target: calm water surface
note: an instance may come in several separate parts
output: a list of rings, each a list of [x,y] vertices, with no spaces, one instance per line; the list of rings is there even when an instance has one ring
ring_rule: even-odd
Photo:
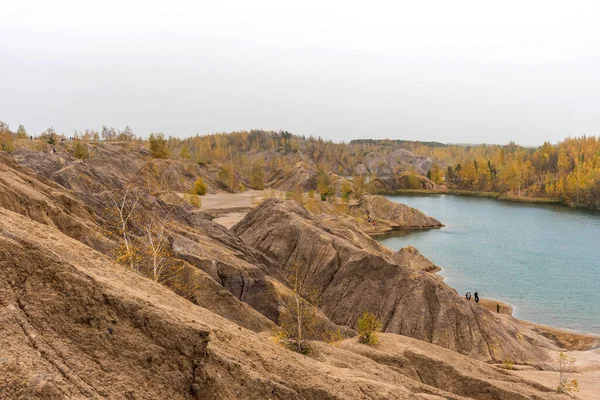
[[[381,243],[394,250],[410,245],[414,246],[439,266],[447,284],[457,289],[459,293],[478,290],[482,297],[498,299],[513,304],[517,318],[557,327],[600,334],[600,213],[591,212],[550,205],[533,205],[505,202],[491,199],[445,195],[403,196],[387,196],[391,200],[417,208],[438,219],[447,226],[439,230],[413,231],[378,237]]]

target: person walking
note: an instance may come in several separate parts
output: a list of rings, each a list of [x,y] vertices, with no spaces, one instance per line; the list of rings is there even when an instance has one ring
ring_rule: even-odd
[[[500,313],[500,309],[501,307],[499,303],[498,302],[496,307],[497,309],[497,313]]]
[[[480,302],[479,301],[479,296],[477,290],[474,294],[474,298],[476,303]]]
[[[471,293],[469,292],[468,291],[465,295],[465,296],[468,302],[469,300],[470,302],[471,297]]]

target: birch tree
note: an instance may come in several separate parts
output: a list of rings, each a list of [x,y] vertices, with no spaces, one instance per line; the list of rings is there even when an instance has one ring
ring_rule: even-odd
[[[303,354],[310,352],[309,339],[316,339],[317,331],[317,311],[316,306],[318,302],[318,296],[315,290],[309,290],[305,286],[300,264],[294,264],[288,278],[290,282],[293,295],[283,300],[279,318],[279,327],[278,336],[285,345],[293,350]]]
[[[156,282],[164,283],[166,279],[165,274],[170,266],[170,261],[172,256],[170,240],[172,232],[167,226],[159,221],[152,215],[144,225],[144,238],[146,245],[146,250],[150,260],[149,276]]]

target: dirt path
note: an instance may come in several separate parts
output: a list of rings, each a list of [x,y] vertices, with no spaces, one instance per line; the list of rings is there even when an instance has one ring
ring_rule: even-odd
[[[228,193],[208,194],[201,197],[201,209],[205,210],[238,208],[247,207],[254,207],[261,201],[264,196],[264,191],[248,190],[242,193]]]

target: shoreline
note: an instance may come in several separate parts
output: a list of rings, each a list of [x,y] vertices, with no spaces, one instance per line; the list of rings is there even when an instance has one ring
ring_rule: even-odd
[[[475,191],[460,189],[400,189],[392,191],[382,191],[377,194],[385,196],[418,194],[423,195],[436,195],[441,194],[470,197],[491,198],[498,200],[526,204],[548,204],[583,210],[600,211],[598,210],[574,203],[566,203],[558,199],[543,197],[533,197],[510,195],[505,193],[482,191]]]
[[[520,322],[526,327],[535,331],[550,339],[565,350],[575,350],[584,351],[600,347],[600,335],[591,333],[573,331],[563,328],[557,328],[537,323],[519,319],[514,317],[515,306],[496,299],[489,299],[481,297],[479,305],[496,315],[496,303],[501,304],[500,316],[513,318]],[[240,220],[246,210],[253,208],[255,200],[264,194],[259,191],[248,191],[241,196],[237,194],[217,194],[202,196],[204,201],[200,210],[213,214],[214,220],[219,223],[228,227]],[[358,227],[364,233],[376,240],[378,236],[388,235],[403,232],[419,230],[440,229],[446,225],[439,227],[415,227],[400,229],[374,230]],[[402,193],[433,194],[450,194],[461,195],[444,190],[409,190]],[[445,269],[437,264],[435,269],[427,272],[439,280],[444,282],[444,276],[439,274]],[[492,194],[491,198],[499,198],[499,193],[485,192]],[[459,294],[465,302],[464,294]]]
[[[600,348],[600,335],[561,328],[554,327],[521,319],[515,318],[513,314],[515,308],[510,304],[494,299],[480,298],[479,305],[492,313],[511,318],[517,321],[533,331],[538,333],[554,342],[558,347],[567,351],[586,351]],[[500,313],[497,313],[496,305],[500,303]]]
[[[584,351],[600,349],[600,333],[583,332],[566,328],[549,326],[544,324],[525,320],[514,317],[516,306],[497,299],[490,299],[481,297],[479,305],[492,313],[497,314],[496,304],[500,304],[500,315],[512,318],[521,323],[526,327],[538,333],[554,342],[558,347],[568,351]],[[467,196],[493,198],[499,200],[527,203],[548,204],[554,204],[562,206],[571,207],[570,205],[556,201],[558,200],[539,198],[530,198],[529,201],[521,201],[521,198],[506,198],[502,194],[493,192],[477,192],[433,189],[429,190],[423,189],[419,190],[408,189],[387,193],[382,193],[382,195],[406,194],[420,194],[425,195],[448,194],[460,196]],[[393,235],[397,232],[430,229],[432,228],[409,229],[383,231],[377,232],[364,232],[377,241],[379,236]],[[436,265],[436,269],[428,272],[437,279],[441,281],[445,281],[445,277],[439,274],[443,269]],[[466,301],[464,294],[456,292]],[[456,291],[455,287],[451,287]]]
[[[600,334],[571,330],[567,328],[559,328],[521,319],[514,317],[515,306],[500,300],[481,297],[478,305],[494,314],[508,318],[512,318],[533,331],[538,333],[554,342],[556,346],[566,351],[587,351],[600,348]],[[443,282],[445,278],[437,273],[442,269],[437,265],[435,270],[428,272]],[[500,303],[500,313],[497,312],[496,305]],[[462,300],[467,301],[463,294]],[[474,303],[474,299],[469,300]]]

